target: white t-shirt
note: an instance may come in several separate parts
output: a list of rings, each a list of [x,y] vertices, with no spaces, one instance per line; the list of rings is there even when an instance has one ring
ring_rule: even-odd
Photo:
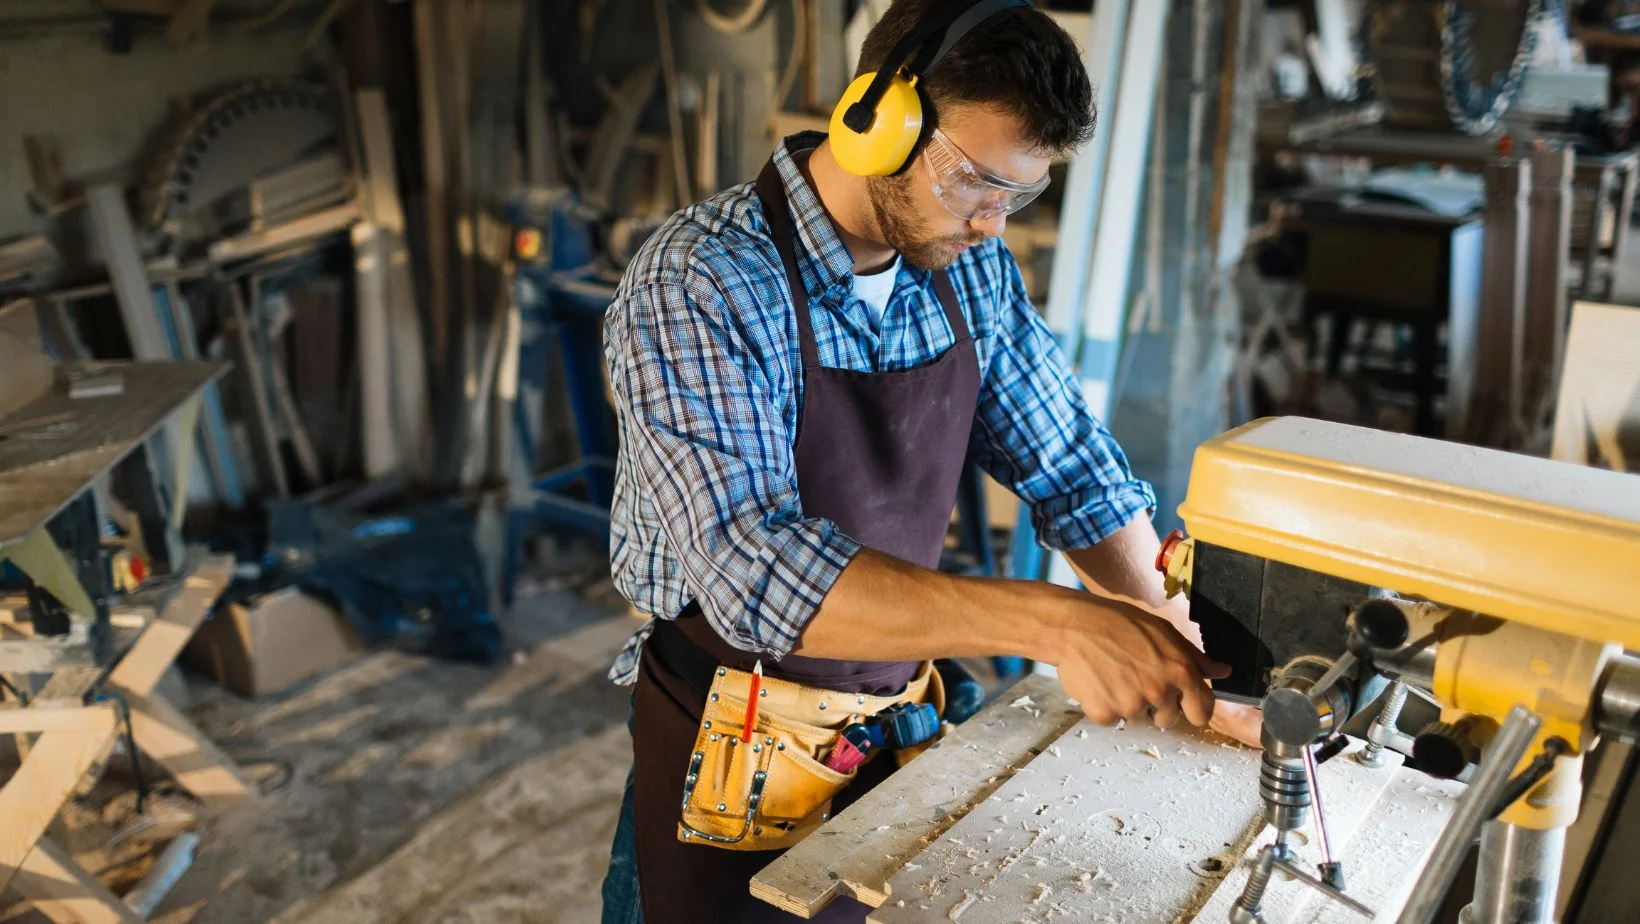
[[[901,258],[897,255],[892,264],[880,272],[864,276],[855,274],[853,278],[855,296],[863,300],[868,306],[874,327],[880,328],[883,316],[894,289]]]

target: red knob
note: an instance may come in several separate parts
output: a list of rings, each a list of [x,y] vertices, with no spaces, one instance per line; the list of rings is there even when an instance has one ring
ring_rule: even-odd
[[[1165,574],[1177,547],[1185,538],[1184,531],[1174,528],[1162,542],[1155,560],[1156,570]]]

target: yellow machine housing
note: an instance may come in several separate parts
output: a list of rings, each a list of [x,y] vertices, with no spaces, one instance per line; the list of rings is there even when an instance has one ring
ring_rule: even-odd
[[[1257,611],[1257,641],[1288,646],[1309,636],[1328,644],[1315,630],[1343,617],[1336,611],[1315,611],[1347,594],[1376,587],[1440,604],[1432,695],[1451,719],[1467,713],[1499,722],[1516,703],[1538,714],[1544,722],[1523,766],[1551,736],[1571,746],[1552,773],[1503,815],[1504,822],[1534,828],[1560,828],[1576,818],[1581,754],[1595,743],[1594,698],[1603,669],[1626,649],[1640,649],[1640,477],[1495,450],[1305,418],[1258,419],[1199,446],[1185,502],[1179,510],[1192,539],[1169,555],[1169,584],[1205,584],[1201,561],[1215,555],[1212,594],[1192,594],[1192,608],[1237,598]],[[1226,556],[1290,566],[1249,594],[1224,577]],[[1305,652],[1335,658],[1341,650]]]
[[[1579,638],[1640,650],[1640,477],[1495,450],[1305,418],[1259,419],[1206,441],[1197,450],[1186,498],[1178,511],[1193,539],[1276,561]]]

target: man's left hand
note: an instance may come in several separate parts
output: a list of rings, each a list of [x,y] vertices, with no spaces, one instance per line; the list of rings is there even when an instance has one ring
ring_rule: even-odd
[[[1221,700],[1216,701],[1209,728],[1246,746],[1257,748],[1261,747],[1262,712],[1256,706]],[[1205,650],[1199,626],[1189,619],[1187,603],[1183,597],[1174,597],[1168,604],[1161,614],[1176,626],[1185,637],[1200,650]]]

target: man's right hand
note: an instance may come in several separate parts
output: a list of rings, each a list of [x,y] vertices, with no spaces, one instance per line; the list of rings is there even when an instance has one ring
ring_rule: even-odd
[[[1181,715],[1195,726],[1206,727],[1214,714],[1215,699],[1208,681],[1228,676],[1231,668],[1207,657],[1178,631],[1173,624],[1134,605],[1077,593],[1068,603],[1072,608],[1071,618],[1063,622],[1059,657],[1055,665],[1067,693],[1078,701],[1089,719],[1100,725],[1113,725],[1120,719],[1130,723],[1151,722],[1162,728],[1172,727]]]

